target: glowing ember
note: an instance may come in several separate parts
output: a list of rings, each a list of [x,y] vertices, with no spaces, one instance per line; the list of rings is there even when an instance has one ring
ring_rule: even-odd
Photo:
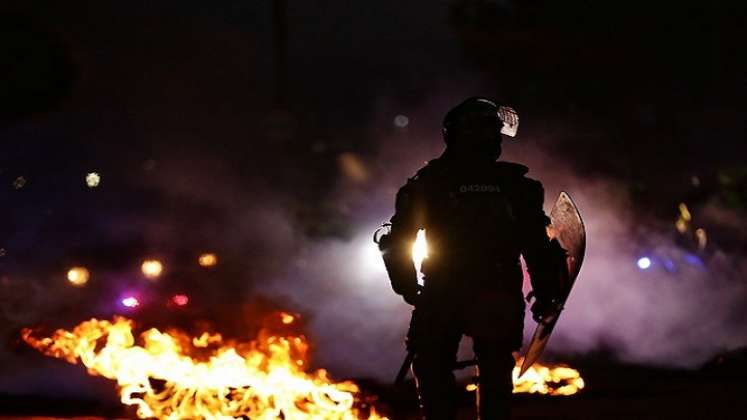
[[[280,419],[383,419],[373,407],[365,408],[358,398],[360,390],[353,382],[333,382],[324,369],[306,373],[301,367],[307,355],[308,345],[302,336],[273,336],[262,330],[257,339],[249,342],[224,341],[219,334],[204,334],[196,339],[177,331],[165,333],[153,328],[143,332],[137,344],[133,333],[133,321],[118,316],[112,322],[94,319],[81,323],[71,331],[58,330],[49,338],[33,338],[31,329],[24,329],[21,334],[25,342],[47,355],[63,359],[74,364],[79,360],[86,366],[90,374],[103,376],[117,381],[122,403],[136,407],[139,418]]]
[[[513,384],[513,393],[537,393],[555,396],[564,396],[576,394],[580,390],[584,388],[585,384],[578,371],[569,367],[561,366],[549,367],[536,363],[530,368],[525,373],[521,378],[518,378],[523,358],[520,358],[517,363],[512,372]],[[466,390],[470,392],[478,390],[478,385],[470,383],[466,386]]]
[[[92,172],[87,174],[85,180],[88,187],[93,188],[98,186],[100,182],[100,178],[101,179],[99,174],[95,172]]]
[[[522,377],[518,378],[523,357],[517,363],[512,373],[514,388],[513,393],[536,393],[547,394],[555,396],[562,395],[571,395],[577,393],[580,389],[584,388],[585,384],[578,371],[572,368],[565,366],[558,366],[552,367],[546,366],[536,363],[524,373]]]
[[[294,320],[295,319],[294,316],[284,312],[281,312],[280,314],[282,323],[285,324],[291,324]]]
[[[189,300],[188,296],[184,294],[177,294],[172,297],[172,302],[178,306],[184,306],[188,304]]]
[[[67,278],[70,284],[76,287],[81,287],[85,285],[89,281],[90,275],[89,271],[84,267],[72,267],[67,273]]]
[[[198,262],[200,266],[205,267],[211,267],[216,265],[217,263],[217,255],[212,253],[205,253],[201,255],[200,255],[198,259]]]
[[[141,268],[142,273],[144,274],[147,279],[153,280],[157,279],[161,274],[163,270],[163,266],[161,262],[157,260],[147,260],[142,263]]]
[[[134,308],[140,305],[139,301],[136,297],[132,296],[128,296],[128,297],[122,299],[121,301],[122,305],[128,308]]]

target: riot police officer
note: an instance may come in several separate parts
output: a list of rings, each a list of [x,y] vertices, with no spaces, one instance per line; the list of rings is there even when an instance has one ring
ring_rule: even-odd
[[[502,144],[501,130],[508,124],[506,110],[487,98],[474,97],[466,100],[448,112],[443,121],[443,137],[447,146],[441,156],[430,161],[402,186],[396,196],[395,213],[390,220],[390,231],[379,243],[394,291],[415,307],[407,342],[408,348],[414,355],[413,363],[422,414],[427,420],[452,419],[456,416],[454,366],[459,343],[463,334],[472,337],[479,370],[478,411],[482,420],[507,418],[513,385],[511,376],[515,361],[511,352],[519,350],[522,344],[525,305],[522,293],[523,274],[520,263],[520,254],[526,262],[536,299],[531,311],[538,316],[557,294],[555,286],[559,261],[545,232],[549,221],[543,210],[544,191],[541,183],[525,176],[529,169],[522,165],[498,160]],[[419,229],[424,229],[428,246],[428,258],[423,261],[424,288],[419,286],[411,254],[411,247]]]

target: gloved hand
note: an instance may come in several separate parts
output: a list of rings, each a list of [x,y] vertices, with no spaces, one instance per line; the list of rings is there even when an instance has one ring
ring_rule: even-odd
[[[535,300],[530,309],[531,310],[533,319],[537,322],[540,323],[545,315],[547,315],[551,308],[552,308],[556,305],[552,301],[546,300],[535,299]]]
[[[409,288],[402,293],[402,296],[406,303],[411,304],[409,305],[415,306],[417,302],[420,293],[421,287],[418,285],[415,286],[417,287]]]

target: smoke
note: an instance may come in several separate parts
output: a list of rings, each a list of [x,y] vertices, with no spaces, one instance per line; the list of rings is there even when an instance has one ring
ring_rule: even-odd
[[[19,328],[39,324],[69,327],[91,316],[108,317],[119,311],[115,298],[132,289],[152,298],[132,315],[146,325],[210,321],[215,329],[231,336],[250,334],[255,306],[300,311],[315,351],[314,367],[329,368],[336,377],[371,377],[390,382],[402,361],[410,307],[392,292],[371,234],[392,215],[396,190],[425,163],[443,150],[439,130],[443,113],[469,95],[484,93],[478,73],[465,67],[452,33],[444,28],[443,7],[380,9],[378,18],[350,20],[346,9],[332,8],[323,18],[350,42],[319,38],[319,20],[297,19],[294,37],[297,119],[283,115],[267,115],[270,43],[265,34],[223,32],[194,25],[164,25],[162,18],[145,25],[138,19],[123,20],[104,37],[68,20],[68,28],[78,28],[82,80],[65,109],[3,130],[3,182],[24,174],[29,182],[2,209],[4,256],[0,256],[0,392],[99,395],[104,390],[79,367],[44,358],[18,343]],[[547,213],[560,189],[570,192],[580,208],[589,233],[585,264],[547,351],[558,356],[583,355],[601,348],[628,362],[693,367],[723,350],[747,345],[745,305],[747,264],[742,251],[719,247],[718,230],[709,231],[710,251],[706,261],[674,244],[672,222],[642,219],[624,181],[587,176],[578,169],[591,154],[557,156],[549,146],[561,143],[571,124],[534,120],[523,113],[518,141],[505,140],[503,158],[530,166],[530,176],[544,182]],[[747,235],[742,215],[713,201],[691,211],[744,243]],[[511,80],[538,104],[546,98],[536,92],[564,78],[534,71],[529,64],[528,76]],[[165,260],[166,274],[159,284],[144,283],[138,271],[141,258],[154,255]],[[89,266],[93,277],[85,289],[72,289],[63,276],[72,263]],[[148,308],[165,306],[157,299],[187,290],[191,304],[178,315]],[[220,261],[215,271],[180,270],[178,266],[192,264],[201,251],[215,251]],[[99,189],[82,192],[72,180],[95,168],[103,176]],[[391,18],[405,21],[408,34],[401,40],[392,34]],[[650,255],[653,266],[644,272],[636,267],[637,258]],[[283,136],[311,144],[310,151],[295,144],[281,144]],[[526,343],[535,323],[527,316],[525,325]],[[559,91],[577,89],[573,77]],[[606,163],[615,160],[615,154],[598,153]],[[470,357],[467,340],[459,358]],[[369,97],[379,95],[368,115]],[[358,126],[365,113],[368,126]],[[314,230],[314,224],[334,226]],[[147,78],[139,68],[151,69]]]
[[[632,216],[632,203],[626,198],[625,187],[609,180],[592,183],[571,176],[559,177],[547,178],[553,189],[562,187],[573,194],[585,218],[588,239],[586,260],[551,345],[552,351],[580,353],[594,351],[601,346],[612,350],[622,361],[670,366],[693,367],[703,362],[718,352],[747,344],[744,310],[741,303],[745,295],[744,272],[733,265],[742,258],[716,249],[708,262],[674,244],[672,222],[662,226],[655,221],[635,220]],[[651,268],[642,271],[636,264],[638,257],[649,257],[653,262]]]
[[[708,262],[674,244],[673,223],[639,219],[636,203],[632,202],[625,184],[617,180],[584,177],[574,172],[574,162],[558,159],[536,145],[554,139],[540,139],[533,133],[522,138],[519,143],[504,142],[504,159],[526,164],[531,168],[529,176],[542,181],[545,187],[545,209],[548,214],[560,190],[568,191],[578,204],[586,223],[588,239],[586,261],[548,350],[557,355],[581,355],[602,349],[611,351],[620,361],[668,366],[694,367],[721,351],[747,345],[747,333],[742,303],[745,295],[744,268],[735,265],[741,256],[728,254],[715,247]],[[313,316],[310,326],[316,344],[319,364],[348,375],[373,377],[390,381],[404,354],[403,340],[408,323],[409,308],[391,290],[381,262],[370,236],[379,223],[388,220],[393,211],[394,193],[425,161],[438,155],[443,147],[435,123],[450,104],[456,103],[461,97],[442,95],[424,108],[408,110],[385,104],[373,123],[379,128],[379,155],[361,158],[369,172],[367,182],[340,176],[335,195],[337,202],[355,216],[352,221],[357,227],[352,239],[306,243],[303,254],[284,279],[273,284],[273,288],[289,295],[304,305]],[[410,123],[404,129],[391,122],[399,113],[406,114]],[[638,269],[636,260],[648,255],[654,263],[648,270]],[[528,313],[525,322],[525,344],[529,341],[534,324]],[[460,351],[462,359],[470,355],[469,342],[465,341]]]
[[[392,215],[396,190],[427,160],[439,155],[443,147],[438,130],[442,113],[464,96],[463,92],[446,92],[418,107],[397,106],[396,101],[380,100],[368,131],[378,146],[368,154],[340,149],[333,185],[322,201],[344,219],[347,235],[313,237],[289,204],[296,192],[284,184],[274,184],[259,173],[244,178],[220,158],[185,150],[143,170],[141,181],[160,202],[161,211],[142,215],[126,209],[104,219],[97,228],[100,242],[129,242],[140,234],[149,249],[185,248],[199,250],[202,243],[219,250],[220,265],[233,267],[227,272],[181,283],[193,293],[191,301],[201,309],[188,316],[208,319],[218,331],[239,336],[253,320],[241,319],[259,295],[271,298],[274,307],[300,312],[314,350],[313,366],[330,369],[336,377],[370,377],[390,382],[405,354],[404,341],[411,308],[392,292],[385,271],[371,236],[374,230]],[[529,176],[544,182],[547,213],[560,190],[568,191],[579,205],[586,224],[588,241],[585,263],[548,350],[557,356],[582,355],[604,347],[623,361],[659,365],[693,367],[720,351],[747,345],[743,300],[746,294],[743,259],[714,247],[709,261],[700,261],[672,241],[672,223],[640,219],[625,184],[617,180],[584,177],[575,173],[574,162],[557,158],[540,145],[557,141],[528,126],[519,142],[505,141],[503,159],[529,165]],[[19,287],[18,279],[6,280],[2,315],[7,324],[3,333],[7,338],[19,327],[44,321],[70,326],[88,316],[84,303],[103,316],[115,310],[110,305],[111,292],[75,297],[80,292],[38,274]],[[15,362],[40,355],[4,354],[3,361],[15,366],[0,381],[1,388],[39,392],[57,385],[88,394],[94,392],[83,386],[85,376],[40,388],[38,377],[52,366],[42,361],[32,367]],[[738,216],[712,202],[692,212],[739,230]],[[112,284],[132,285],[133,271],[94,272],[94,285],[104,277]],[[650,254],[654,264],[645,272],[636,266],[637,257]],[[526,314],[525,344],[535,324]],[[470,357],[469,340],[464,340],[459,358]],[[19,372],[35,372],[22,381],[16,379]],[[172,318],[142,317],[163,323]],[[71,301],[61,306],[60,297]]]

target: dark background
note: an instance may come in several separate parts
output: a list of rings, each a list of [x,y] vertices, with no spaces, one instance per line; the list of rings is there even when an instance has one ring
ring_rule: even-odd
[[[275,308],[301,312],[317,346],[317,362],[340,376],[388,378],[399,362],[408,309],[391,292],[380,266],[356,260],[361,252],[370,257],[370,232],[392,214],[395,189],[441,149],[440,122],[445,112],[465,97],[480,94],[513,106],[522,116],[518,142],[505,141],[505,158],[530,165],[530,175],[545,182],[547,211],[560,188],[574,194],[585,216],[590,237],[588,262],[551,355],[582,357],[600,350],[617,359],[650,365],[697,368],[721,352],[746,345],[744,308],[747,183],[745,9],[741,2],[443,1],[181,2],[5,1],[0,8],[0,287],[3,377],[0,386],[3,393],[93,395],[102,392],[80,372],[74,381],[54,378],[72,371],[23,348],[17,340],[21,326],[69,327],[91,316],[107,317],[123,312],[146,324],[192,326],[200,319],[229,334],[250,337],[262,313]],[[163,259],[167,271],[155,285],[142,280],[138,265],[146,257]],[[92,281],[81,290],[66,285],[65,272],[76,264],[91,269]],[[675,232],[679,203],[687,203],[694,216],[686,233]],[[206,250],[217,253],[220,264],[211,271],[196,266],[195,258]],[[129,293],[139,294],[144,305],[129,313],[116,302]],[[188,293],[191,304],[178,310],[163,303],[174,293]],[[649,254],[655,263],[649,273],[636,269],[635,260]],[[101,174],[101,186],[89,189],[83,180],[89,171]],[[694,228],[708,231],[708,247],[695,246]],[[407,124],[394,124],[397,115],[407,116]]]

